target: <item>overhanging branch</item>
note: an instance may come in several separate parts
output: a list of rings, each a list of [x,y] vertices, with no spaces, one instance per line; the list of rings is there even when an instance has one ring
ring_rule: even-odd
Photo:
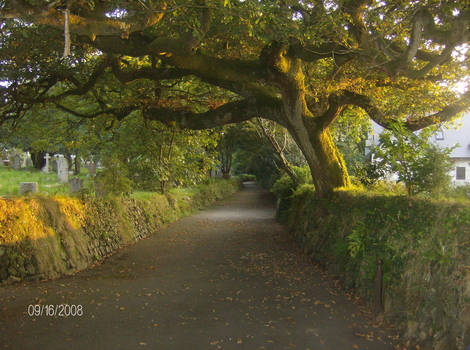
[[[432,125],[444,122],[449,121],[457,114],[470,108],[470,90],[468,90],[458,101],[445,107],[440,111],[433,114],[417,118],[410,118],[404,121],[404,126],[411,131],[416,131]],[[348,91],[344,91],[340,102],[345,105],[354,105],[361,108],[378,124],[387,129],[391,129],[391,124],[398,121],[395,117],[388,116],[375,106],[371,98],[363,95]]]
[[[83,113],[67,107],[59,103],[55,103],[56,107],[61,110],[65,112],[78,117],[83,118],[91,119],[96,118],[102,115],[111,115],[115,116],[118,120],[122,120],[127,116],[134,111],[139,109],[135,106],[127,106],[119,108],[114,108],[102,109],[97,111],[93,113]]]
[[[97,35],[114,36],[125,38],[128,37],[130,33],[139,32],[160,22],[164,16],[167,6],[165,1],[158,1],[158,5],[154,8],[141,8],[132,16],[129,14],[123,18],[111,18],[108,14],[117,8],[110,3],[99,2],[92,8],[72,0],[70,8],[70,32],[74,34],[85,35],[93,40]],[[61,10],[61,2],[51,2],[48,6],[42,5],[34,5],[22,0],[11,0],[0,12],[0,18],[15,18],[28,20],[33,19],[34,23],[47,25],[58,28],[64,28],[64,16]]]
[[[266,102],[266,97],[262,96],[259,100],[252,98],[227,103],[215,109],[200,113],[196,113],[188,111],[178,111],[167,108],[155,107],[151,107],[144,110],[144,118],[159,121],[169,125],[176,125],[181,128],[192,129],[196,130],[212,128],[232,123],[237,123],[245,121],[255,117],[261,117],[277,121],[279,120],[282,113],[282,101],[274,99]]]
[[[132,70],[124,70],[120,69],[118,60],[114,60],[112,66],[112,71],[115,76],[120,82],[124,84],[135,80],[142,79],[147,79],[156,81],[165,80],[177,79],[191,74],[192,73],[184,69],[170,68],[163,68],[143,67],[138,69]]]

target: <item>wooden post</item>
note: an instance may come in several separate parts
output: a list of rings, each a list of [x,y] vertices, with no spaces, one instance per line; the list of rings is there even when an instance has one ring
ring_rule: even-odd
[[[377,267],[375,277],[374,299],[375,309],[377,315],[382,314],[384,310],[383,305],[383,281],[382,260],[378,259],[377,263]]]

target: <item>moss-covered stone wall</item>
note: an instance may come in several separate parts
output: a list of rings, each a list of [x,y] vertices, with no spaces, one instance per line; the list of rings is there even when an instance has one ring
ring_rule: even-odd
[[[465,204],[414,199],[401,196],[389,196],[348,191],[338,191],[332,199],[316,199],[311,185],[303,185],[290,197],[284,199],[280,206],[280,218],[287,223],[304,251],[331,272],[339,277],[345,287],[354,291],[375,306],[377,291],[376,279],[379,260],[382,264],[384,316],[400,328],[403,342],[407,348],[433,350],[463,349],[470,344],[470,206]]]
[[[164,225],[235,192],[239,187],[237,180],[221,180],[193,188],[171,192],[165,195],[154,194],[145,199],[119,198],[97,199],[93,198],[83,199],[68,197],[44,197],[40,196],[0,199],[0,282],[5,283],[19,281],[23,279],[42,279],[53,278],[83,269],[113,253],[117,249],[134,242],[155,232]]]

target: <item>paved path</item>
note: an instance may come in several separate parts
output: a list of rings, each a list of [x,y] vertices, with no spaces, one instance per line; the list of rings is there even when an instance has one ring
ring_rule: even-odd
[[[100,265],[72,276],[46,282],[30,282],[0,288],[0,349],[87,349],[185,349],[189,350],[210,349],[391,349],[389,333],[373,324],[366,312],[337,288],[332,280],[315,267],[296,247],[283,226],[275,222],[273,202],[269,193],[249,184],[239,193],[196,215],[182,219],[151,237],[120,251]],[[27,312],[28,304],[82,304],[84,313],[82,317],[30,317]]]

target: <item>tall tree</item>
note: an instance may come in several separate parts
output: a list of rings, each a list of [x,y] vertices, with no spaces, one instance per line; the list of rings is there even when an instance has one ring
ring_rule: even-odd
[[[65,111],[83,117],[111,115],[121,119],[138,108],[146,118],[185,128],[204,129],[258,117],[271,120],[287,128],[307,159],[318,196],[328,195],[336,187],[349,185],[350,181],[343,159],[330,134],[330,125],[347,105],[359,107],[378,123],[388,129],[391,121],[401,121],[408,130],[415,130],[449,119],[469,106],[470,91],[458,95],[450,89],[468,72],[467,45],[470,39],[470,11],[465,0],[404,1],[400,0],[286,0],[282,1],[246,0],[152,0],[130,1],[125,0],[55,1],[11,0],[1,2],[2,34],[0,52],[0,80],[8,80],[8,86],[1,88],[2,102],[0,112],[3,119],[20,117],[32,104],[53,103]],[[194,88],[213,91],[213,96],[194,100],[164,93],[170,86],[181,82]],[[68,29],[72,44],[70,55],[62,58],[65,10],[69,20]]]

